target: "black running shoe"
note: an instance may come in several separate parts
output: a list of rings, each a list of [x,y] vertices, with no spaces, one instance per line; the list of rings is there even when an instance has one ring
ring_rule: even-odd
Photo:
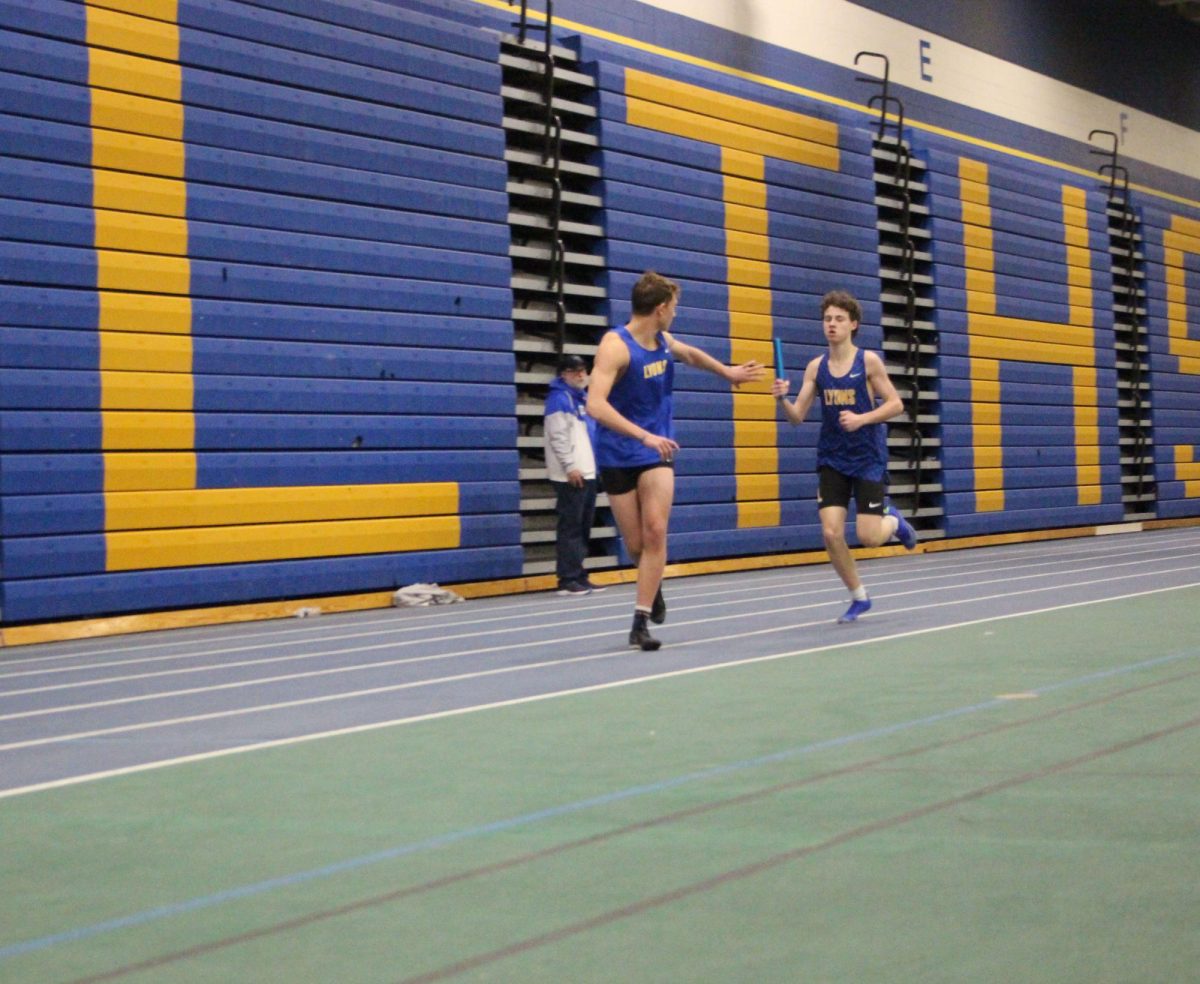
[[[667,606],[662,594],[661,585],[654,599],[649,617],[650,621],[657,625],[663,624],[666,620]]]
[[[629,648],[638,649],[645,651],[654,651],[659,649],[661,645],[660,641],[652,636],[644,625],[639,626],[635,625],[633,629],[631,629],[629,637]]]

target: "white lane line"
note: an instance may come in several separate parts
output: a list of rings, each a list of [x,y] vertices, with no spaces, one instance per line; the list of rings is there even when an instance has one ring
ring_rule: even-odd
[[[1191,583],[1053,606],[1016,613],[966,620],[960,622],[905,631],[868,639],[859,639],[659,673],[564,690],[451,709],[379,722],[363,724],[165,759],[42,782],[0,791],[1,799],[174,766],[210,760],[248,752],[282,747],[434,720],[651,682],[856,646],[887,642],[966,627],[1143,597],[1168,592],[1200,587],[1200,581]],[[749,632],[727,638],[740,638],[759,632]]]
[[[289,682],[320,677],[374,671],[412,664],[528,648],[539,643],[524,637],[519,643],[498,645],[323,668],[75,703],[0,714],[0,721],[18,720],[49,715]],[[14,697],[208,672],[378,651],[402,649],[406,645],[426,644],[430,641],[424,638],[408,643],[394,641],[315,652],[126,675],[4,692],[0,697]],[[986,579],[966,584],[956,582],[955,589],[972,589],[995,583],[1013,584],[1018,581],[1055,576],[1063,572],[1057,568],[1053,571]],[[756,618],[827,607],[824,600],[809,603],[755,611]],[[746,617],[742,612],[672,623],[679,626],[691,626]],[[1128,561],[1121,563],[1075,569],[1072,574],[1134,566],[1144,561]],[[911,588],[905,591],[875,596],[878,601],[925,593],[928,587]],[[600,638],[612,634],[610,629],[585,634],[573,633],[572,638],[579,641]],[[438,643],[478,638],[479,632],[440,636]],[[529,633],[529,625],[486,633],[487,639],[504,634]],[[574,628],[590,623],[608,623],[610,618],[575,619]],[[788,630],[824,624],[827,619],[786,626]],[[1016,592],[1006,592],[969,600],[989,600],[1006,597]],[[964,600],[930,603],[925,607],[934,608],[947,604],[962,604]],[[1130,577],[1164,573],[1160,567],[1151,572],[1124,575]],[[1173,573],[1194,569],[1190,566],[1168,570]],[[907,578],[904,583],[911,585],[923,578]],[[1099,583],[1114,580],[1110,578],[1082,584]],[[760,603],[765,600],[761,597],[748,600]]]
[[[170,718],[0,744],[0,751],[12,751],[114,735],[137,733],[185,724],[239,717],[298,707],[322,704],[451,683],[553,667],[557,668],[629,655],[627,649],[502,667],[352,691]],[[850,645],[898,638],[1029,614],[1037,614],[1168,591],[1200,586],[1200,581],[1186,584],[1054,606],[1014,615],[993,616],[877,637],[762,656],[751,657],[665,673],[640,676],[618,683],[659,679],[703,670],[744,665]],[[926,611],[932,607],[966,604],[1062,589],[1056,585],[981,598],[965,599],[891,610],[897,614],[909,611]],[[706,645],[774,633],[795,630],[826,622],[822,621],[736,632],[723,636],[705,638]],[[393,724],[462,712],[456,709],[449,711],[398,719],[387,723]],[[1118,578],[1109,578],[1077,583],[1074,587],[1128,580],[1131,574]],[[1195,570],[1190,567],[1167,571],[1158,571],[1139,576],[1151,576]],[[587,691],[592,687],[578,690],[554,691],[563,694]],[[270,742],[265,746],[254,744],[246,747],[270,747]],[[480,706],[504,706],[505,702]],[[321,734],[330,735],[344,732],[334,731]],[[363,726],[355,726],[350,730],[357,730]],[[600,689],[611,684],[600,684]]]
[[[1033,559],[1048,558],[1048,563],[1095,555],[1112,556],[1192,550],[1192,543],[1164,549],[1151,544],[1142,549],[1119,548],[1114,541],[1098,542],[1096,537],[1080,537],[1067,540],[1007,545],[863,560],[859,564],[873,567],[885,563],[895,567],[896,576],[916,562],[926,567],[949,567],[946,573],[980,567],[993,570],[1004,565],[1023,566]],[[260,644],[248,648],[268,648],[293,635],[322,640],[321,633],[334,630],[316,619],[294,627],[280,627],[277,619],[248,632],[230,632],[226,626],[206,626],[163,631],[159,634],[190,633],[221,634],[219,639],[208,642],[194,638],[173,638],[96,648],[87,641],[73,651],[3,660],[5,668],[109,655],[123,655],[166,648],[229,643],[257,639],[266,634],[278,642]],[[355,617],[355,630],[381,625],[381,631],[396,631],[398,618],[418,631],[424,622],[479,615],[475,608],[504,604],[505,614],[474,619],[481,624],[528,617],[530,607],[551,615],[563,612],[563,600],[551,600],[540,594],[477,599],[467,608],[452,606],[363,618],[363,613],[331,613],[329,618]],[[666,582],[679,584],[680,592],[695,587],[704,589],[693,593],[701,597],[723,592],[760,590],[764,581],[802,586],[810,580],[816,584],[827,583],[830,575],[827,563],[708,575],[691,575]],[[152,659],[180,659],[239,650],[235,646],[217,649],[165,654]],[[755,579],[755,584],[745,588],[706,588],[715,579]],[[967,559],[978,552],[1002,551],[1004,556],[973,560]],[[880,568],[881,580],[889,579],[894,572]],[[1167,531],[1150,531],[1139,536],[1159,537]],[[326,637],[332,639],[356,637],[357,632]],[[610,586],[610,590],[633,589],[631,584]],[[73,645],[70,641],[43,645],[59,647]],[[900,559],[910,562],[902,567],[889,564]],[[86,668],[82,666],[62,667],[65,672]],[[33,668],[25,673],[52,672]],[[16,674],[0,672],[0,678]],[[579,604],[583,599],[571,599],[571,603]],[[1199,531],[1192,539],[1200,539]]]
[[[48,684],[20,689],[7,689],[0,693],[0,699],[72,689],[87,688],[173,676],[309,660],[424,644],[429,641],[426,635],[407,641],[396,637],[417,630],[407,626],[396,626],[390,633],[384,630],[325,637],[317,641],[322,644],[349,639],[386,636],[385,641],[370,645],[334,648],[251,659],[177,667],[170,669],[83,679],[59,684]],[[1009,583],[1030,577],[1080,573],[1098,569],[1135,566],[1142,563],[1164,560],[1164,552],[1155,550],[1147,560],[1129,559],[1128,552],[1121,555],[1127,559],[1118,564],[1108,563],[1098,567],[1082,567],[1066,569],[1058,562],[1051,562],[1020,565],[1021,571],[1036,567],[1051,567],[1049,572],[983,579],[964,583],[959,572],[912,574],[897,580],[907,586],[943,580],[947,577],[955,577],[955,588],[977,587],[1002,581]],[[181,658],[175,655],[125,661],[116,661],[84,667],[57,668],[53,670],[26,671],[8,675],[10,679],[15,677],[113,668],[126,665],[137,665]],[[440,634],[438,641],[442,642],[525,632],[530,630],[527,622],[518,626],[452,634]],[[581,611],[565,612],[558,610],[570,626],[607,622],[611,616],[579,617],[584,612],[592,613],[597,609],[590,607]],[[281,644],[275,641],[256,645],[213,650],[202,655],[213,657],[277,648]],[[753,589],[754,595],[744,601],[758,603],[764,600],[761,588],[715,593],[726,603],[739,601],[732,595],[742,595]],[[351,672],[406,662],[402,659],[317,671],[330,673]],[[841,597],[844,589],[827,577],[817,592]],[[693,608],[710,608],[708,604],[689,604],[673,603],[672,611],[676,613],[689,611]],[[767,614],[817,607],[824,602],[815,602],[809,605],[770,610],[762,613]],[[261,682],[276,682],[289,678],[283,675],[259,680],[243,681],[247,686]],[[916,593],[912,590],[888,594],[876,593],[874,598],[883,599]],[[560,627],[559,622],[538,626],[554,630]],[[297,680],[314,673],[301,671],[293,675]],[[986,574],[998,573],[993,564],[986,569]],[[1192,556],[1192,550],[1181,547],[1179,551]],[[786,594],[796,594],[795,587],[790,587]],[[621,612],[626,611],[627,605],[621,601]],[[149,694],[142,699],[151,699],[157,695]],[[199,688],[193,688],[186,693],[199,692]],[[693,600],[699,595],[689,595],[686,599]],[[212,685],[218,689],[226,685]],[[7,717],[0,714],[0,721]]]

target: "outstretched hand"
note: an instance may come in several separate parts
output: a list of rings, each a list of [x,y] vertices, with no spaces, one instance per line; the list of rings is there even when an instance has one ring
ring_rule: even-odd
[[[765,373],[765,367],[754,359],[738,366],[729,367],[727,377],[730,383],[735,387],[745,383],[757,381],[762,378]]]

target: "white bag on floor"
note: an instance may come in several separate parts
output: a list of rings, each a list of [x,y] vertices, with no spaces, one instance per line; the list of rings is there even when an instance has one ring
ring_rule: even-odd
[[[464,601],[463,597],[452,591],[440,587],[436,584],[416,583],[398,589],[393,595],[393,606],[398,607],[422,607],[426,606],[451,604]]]

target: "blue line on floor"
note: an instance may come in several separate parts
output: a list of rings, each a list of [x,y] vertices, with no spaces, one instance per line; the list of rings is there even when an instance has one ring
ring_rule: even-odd
[[[546,820],[783,761],[940,723],[951,719],[1010,705],[1006,699],[996,698],[907,721],[888,725],[702,770],[462,830],[452,832],[321,867],[240,886],[212,894],[154,908],[94,924],[0,947],[0,961],[65,943],[80,941],[273,891],[337,875],[365,867]],[[1081,676],[1027,691],[1035,695],[1041,695],[1200,656],[1200,650],[1188,650]]]

